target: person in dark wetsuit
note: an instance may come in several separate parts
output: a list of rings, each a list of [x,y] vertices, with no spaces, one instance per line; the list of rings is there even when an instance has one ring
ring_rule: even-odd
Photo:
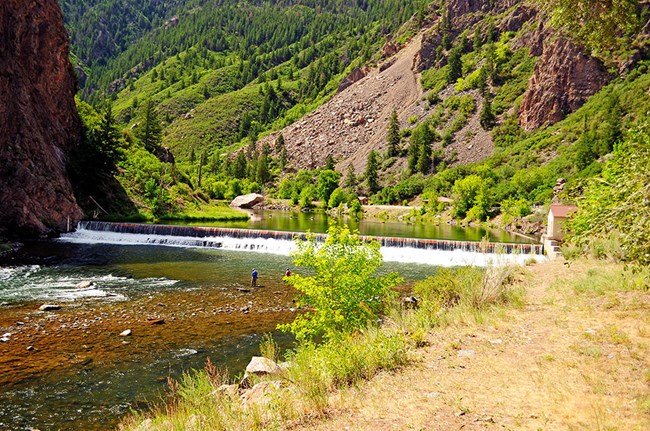
[[[290,274],[292,274],[290,269],[288,268],[287,268],[285,273],[285,277],[288,277],[292,275]]]
[[[251,283],[251,287],[255,287],[257,286],[257,282],[258,274],[257,270],[254,268],[252,271]]]

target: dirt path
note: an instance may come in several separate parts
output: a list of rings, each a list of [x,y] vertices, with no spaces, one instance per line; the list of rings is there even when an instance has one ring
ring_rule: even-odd
[[[650,424],[650,294],[639,291],[623,291],[620,278],[610,274],[611,268],[594,268],[594,264],[574,264],[568,268],[558,261],[531,267],[525,307],[506,311],[480,324],[474,322],[451,327],[431,335],[430,346],[422,350],[416,365],[395,374],[382,375],[370,382],[341,394],[329,419],[301,428],[307,430],[570,430],[648,430]],[[610,287],[601,291],[601,283]],[[571,286],[564,281],[570,276]]]

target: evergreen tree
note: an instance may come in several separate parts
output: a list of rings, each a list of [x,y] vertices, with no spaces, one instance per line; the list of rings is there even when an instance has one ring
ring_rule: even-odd
[[[412,133],[411,140],[413,147],[413,154],[414,160],[409,160],[410,173],[418,172],[427,173],[431,166],[432,145],[433,135],[428,123],[422,123],[415,128]]]
[[[462,75],[462,69],[461,52],[458,48],[454,48],[449,52],[448,61],[449,69],[447,82],[451,84],[455,83]]]
[[[268,144],[264,143],[261,154],[257,162],[257,181],[261,184],[265,184],[270,180],[269,161],[270,147],[269,149]]]
[[[492,110],[491,102],[488,95],[484,100],[483,106],[479,117],[479,121],[484,130],[489,130],[493,128],[495,124],[495,116]]]
[[[154,102],[149,98],[144,104],[142,108],[140,125],[136,130],[136,136],[148,151],[153,153],[158,149],[162,138],[162,126],[158,116],[157,110]]]
[[[401,137],[400,138],[399,122],[396,110],[393,111],[389,120],[387,135],[387,157],[392,157],[397,156]]]
[[[245,178],[247,173],[248,164],[245,153],[241,150],[237,155],[232,166],[232,170],[231,174],[234,178],[241,179]]]
[[[200,188],[201,186],[203,171],[203,167],[206,163],[207,159],[207,154],[205,150],[201,153],[201,155],[199,159],[198,174],[197,187]]]
[[[344,185],[345,185],[345,187],[352,190],[356,187],[357,183],[356,174],[355,176],[354,168],[352,164],[349,164],[348,167]]]
[[[284,170],[288,162],[288,158],[286,149],[285,138],[281,132],[275,140],[275,151],[279,156],[279,165],[281,170]]]
[[[474,33],[473,44],[473,49],[476,53],[481,48],[482,44],[482,37],[481,33],[480,28],[477,27]]]
[[[415,136],[412,134],[410,138],[409,143],[407,154],[407,165],[408,173],[411,174],[415,173],[417,170],[418,159],[420,152],[419,143]]]
[[[621,129],[622,113],[618,96],[614,94],[608,98],[604,107],[605,115],[602,134],[597,150],[599,156],[600,156],[610,153],[614,148],[614,146],[622,140],[623,134]]]
[[[594,134],[590,131],[584,131],[582,135],[576,144],[576,159],[575,163],[578,170],[582,170],[589,166],[595,159],[596,155],[594,149],[596,143]]]
[[[335,162],[333,156],[330,154],[328,154],[325,164],[324,169],[334,171],[335,169]]]
[[[376,192],[379,188],[378,179],[378,157],[376,151],[372,150],[369,155],[368,162],[365,173],[366,182],[369,190],[371,194]]]
[[[113,114],[111,104],[108,104],[104,113],[101,119],[98,132],[96,145],[99,152],[101,161],[99,163],[102,169],[108,172],[115,171],[121,155],[120,150],[120,132],[117,127],[115,118]]]

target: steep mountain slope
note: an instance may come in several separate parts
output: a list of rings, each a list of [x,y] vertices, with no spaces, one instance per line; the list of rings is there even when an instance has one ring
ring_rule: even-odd
[[[67,172],[67,164],[70,152],[80,143],[81,125],[74,106],[74,78],[68,58],[68,43],[61,12],[55,0],[46,0],[38,2],[25,2],[21,0],[5,0],[0,7],[0,100],[0,201],[0,234],[12,237],[39,236],[54,234],[74,227],[81,214],[74,197]]]
[[[155,184],[166,191],[139,200],[144,208],[163,198],[167,211],[182,209],[185,197],[224,198],[243,192],[259,191],[308,204],[318,197],[314,187],[323,165],[333,162],[340,173],[352,166],[357,178],[349,176],[344,195],[375,194],[374,203],[400,203],[422,194],[432,203],[441,195],[467,199],[453,215],[460,218],[485,219],[495,215],[494,209],[516,207],[515,213],[528,213],[531,205],[547,203],[559,176],[569,179],[568,190],[598,172],[606,155],[650,105],[644,96],[632,98],[631,93],[645,94],[648,50],[648,4],[640,1],[624,32],[606,26],[615,37],[628,40],[627,48],[606,55],[565,30],[548,26],[553,9],[544,2],[489,0],[403,3],[395,0],[257,2],[230,0],[214,3],[197,0],[180,4],[174,17],[161,18],[166,13],[154,8],[144,14],[159,25],[137,31],[137,43],[120,47],[101,65],[90,69],[89,101],[99,106],[107,95],[117,119],[125,126],[126,161],[121,164],[120,176],[132,196],[148,193],[141,184]],[[169,148],[145,148],[141,141],[144,107],[153,104],[163,129],[158,146]],[[399,123],[397,150],[387,154],[387,132],[392,111],[397,111]],[[380,186],[369,187],[363,174],[374,150]]]
[[[412,39],[406,47],[369,72],[365,69],[353,72],[353,75],[368,73],[364,77],[350,85],[316,110],[281,131],[290,157],[297,169],[321,167],[329,154],[340,161],[337,168],[343,172],[350,163],[359,171],[365,168],[370,150],[385,150],[385,131],[392,111],[396,110],[403,125],[411,115],[422,115],[423,109],[419,106],[424,93],[420,81],[420,76],[413,68],[414,61],[421,48],[422,33]],[[279,134],[274,133],[260,141],[260,146],[274,142]]]

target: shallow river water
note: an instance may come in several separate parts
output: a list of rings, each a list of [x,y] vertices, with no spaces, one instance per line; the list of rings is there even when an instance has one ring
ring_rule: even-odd
[[[256,355],[262,334],[272,332],[283,348],[291,348],[292,337],[275,331],[277,324],[292,321],[296,311],[293,307],[294,291],[283,283],[282,277],[291,260],[286,252],[272,253],[229,250],[216,248],[196,248],[97,242],[85,232],[57,240],[27,243],[17,256],[0,263],[0,333],[6,341],[0,343],[0,430],[103,430],[115,428],[123,416],[133,409],[139,410],[165,398],[169,378],[178,378],[185,372],[203,368],[208,358],[218,367],[228,367],[232,376],[241,373],[252,355]],[[490,232],[392,222],[369,221],[353,226],[365,234],[423,238],[480,239]],[[260,212],[248,223],[219,223],[227,227],[324,232],[329,220],[322,214]],[[383,271],[397,271],[406,280],[404,288],[436,272],[436,266],[398,262],[386,262]],[[522,239],[499,233],[490,236],[491,241],[526,242]],[[259,287],[250,289],[250,272],[254,266],[260,272]],[[61,310],[39,311],[41,304],[61,304]],[[82,281],[92,281],[94,285],[85,289],[74,288]],[[129,336],[119,336],[127,329],[133,333]]]

